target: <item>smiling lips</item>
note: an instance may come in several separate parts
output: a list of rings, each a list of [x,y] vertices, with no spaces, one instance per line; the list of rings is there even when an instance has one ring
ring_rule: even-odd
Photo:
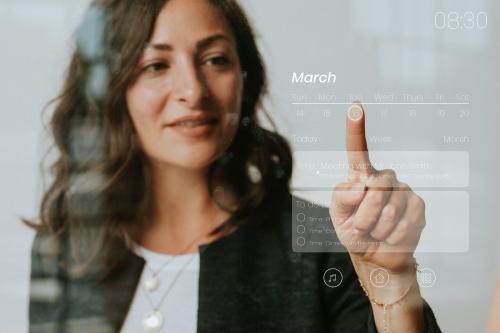
[[[216,123],[218,120],[217,116],[206,114],[202,114],[198,115],[191,115],[177,118],[177,119],[167,124],[166,126],[175,126],[173,127],[179,126],[191,128],[204,125],[208,125]]]
[[[196,115],[191,115],[178,118],[172,122],[167,124],[166,127],[170,128],[180,134],[191,137],[197,137],[204,136],[210,133],[215,127],[219,120],[219,118],[212,114],[200,114]]]

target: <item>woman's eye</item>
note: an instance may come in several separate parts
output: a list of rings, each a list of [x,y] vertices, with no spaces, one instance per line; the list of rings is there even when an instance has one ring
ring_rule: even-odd
[[[143,70],[145,72],[150,73],[154,73],[165,69],[168,67],[167,64],[158,62],[160,63],[154,63],[145,67]]]
[[[216,56],[218,57],[213,57],[208,59],[206,62],[213,65],[218,66],[227,66],[230,62],[230,61],[227,57],[223,56]]]

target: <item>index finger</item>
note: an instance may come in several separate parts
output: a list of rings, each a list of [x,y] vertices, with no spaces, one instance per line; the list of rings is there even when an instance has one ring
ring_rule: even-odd
[[[346,149],[350,172],[354,172],[357,174],[369,175],[374,171],[370,161],[365,133],[365,113],[361,104],[359,103],[353,103],[347,111],[346,128]]]

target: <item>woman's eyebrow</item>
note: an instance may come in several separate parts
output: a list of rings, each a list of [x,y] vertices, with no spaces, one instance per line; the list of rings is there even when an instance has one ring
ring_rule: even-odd
[[[202,39],[196,43],[196,48],[199,49],[197,50],[206,48],[211,45],[217,41],[221,40],[230,41],[229,37],[223,34],[216,34]],[[149,47],[160,51],[171,51],[174,49],[172,45],[165,43],[146,43],[145,49]]]
[[[210,36],[199,41],[198,41],[196,45],[197,49],[202,49],[206,48],[212,44],[220,40],[230,42],[230,38],[227,36],[223,34],[217,34]]]

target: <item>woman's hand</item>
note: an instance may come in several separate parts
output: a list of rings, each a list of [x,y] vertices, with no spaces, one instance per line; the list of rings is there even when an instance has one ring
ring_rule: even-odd
[[[404,332],[421,332],[423,328],[423,305],[418,286],[413,255],[425,223],[425,206],[423,200],[411,190],[409,186],[399,182],[393,170],[375,170],[369,160],[364,125],[365,121],[364,112],[360,104],[353,104],[347,114],[346,147],[349,166],[348,182],[336,186],[333,192],[330,213],[338,237],[349,253],[358,276],[371,300],[376,326],[379,331]],[[383,272],[383,287],[371,278],[379,276],[378,272]],[[387,305],[392,318],[389,330],[386,316]]]
[[[330,214],[339,239],[349,252],[354,261],[367,264],[372,267],[378,267],[386,269],[390,273],[402,273],[413,267],[413,253],[418,243],[422,230],[425,225],[425,205],[423,200],[411,190],[409,186],[398,181],[394,170],[375,170],[370,162],[365,135],[365,121],[364,112],[360,104],[353,104],[348,112],[346,136],[346,147],[349,166],[349,181],[336,186],[333,192]]]

